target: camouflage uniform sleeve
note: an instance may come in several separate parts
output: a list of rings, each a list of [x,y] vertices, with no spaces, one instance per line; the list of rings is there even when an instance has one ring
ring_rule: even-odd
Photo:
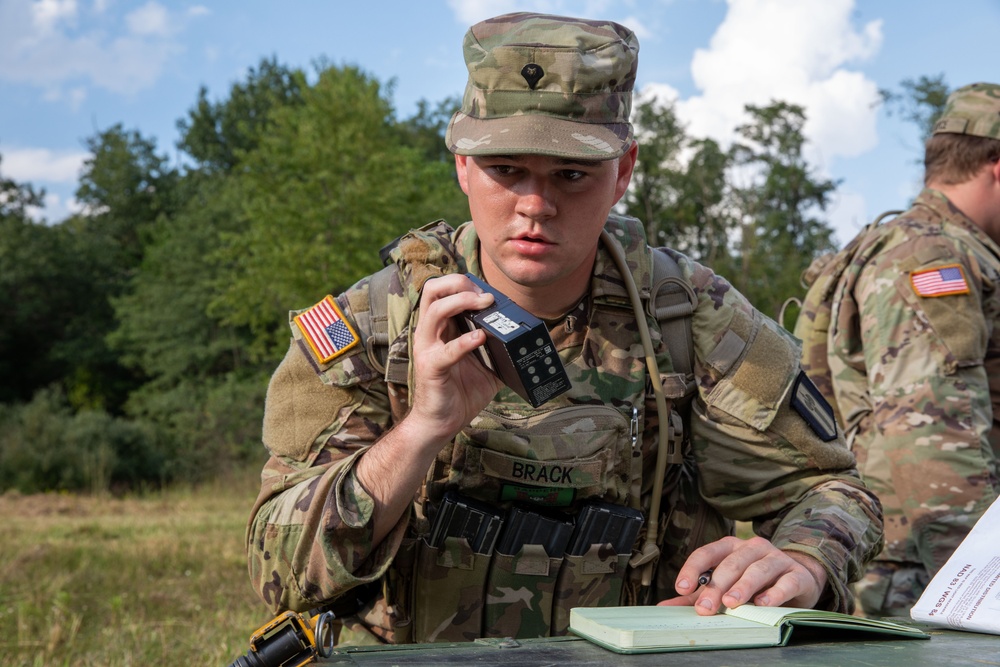
[[[828,588],[820,605],[847,613],[853,609],[853,598],[848,585],[862,576],[865,565],[881,547],[882,515],[879,501],[861,480],[840,431],[833,424],[825,441],[805,418],[803,406],[792,407],[801,375],[799,342],[759,312],[726,281],[705,268],[691,262],[691,280],[698,298],[693,324],[699,394],[693,405],[692,436],[702,498],[724,516],[732,520],[753,522],[755,532],[783,550],[803,552],[819,560],[828,574]]]
[[[886,506],[886,555],[891,559],[923,563],[931,575],[939,569],[997,495],[996,463],[988,436],[993,422],[989,379],[983,362],[990,333],[981,302],[984,278],[974,257],[956,241],[943,236],[919,237],[896,246],[875,257],[860,274],[854,294],[859,306],[861,340],[867,374],[870,413],[861,418],[859,431],[852,444],[863,476]],[[944,266],[959,267],[965,286],[955,285],[955,292],[940,296],[920,296],[911,279]]]
[[[297,334],[285,357],[271,379],[266,398],[263,440],[271,456],[262,471],[262,488],[253,509],[247,531],[247,551],[252,584],[267,605],[277,612],[287,609],[306,610],[334,599],[355,586],[377,580],[388,567],[402,538],[408,518],[405,514],[391,534],[379,545],[372,546],[372,499],[354,476],[354,463],[390,424],[390,407],[386,384],[362,350],[322,366]]]

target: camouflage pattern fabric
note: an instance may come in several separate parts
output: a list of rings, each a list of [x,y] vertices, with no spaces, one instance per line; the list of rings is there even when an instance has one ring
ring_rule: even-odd
[[[866,232],[835,290],[830,333],[825,345],[836,404],[863,478],[884,506],[886,546],[857,588],[864,612],[877,616],[905,615],[927,583],[998,494],[997,459],[1000,447],[1000,247],[937,191],[925,189],[908,212]],[[935,276],[943,268],[957,280],[920,287],[919,277]],[[803,349],[803,360],[815,359],[818,350]],[[938,289],[938,296],[920,294]]]
[[[832,408],[838,425],[844,423],[834,393],[829,364],[829,336],[831,329],[831,318],[835,292],[846,269],[854,259],[867,234],[884,220],[904,212],[896,210],[885,212],[864,228],[843,248],[836,252],[830,252],[815,258],[802,275],[802,282],[807,288],[807,292],[801,303],[800,313],[795,322],[793,333],[802,343],[803,355],[801,362],[802,369],[813,381],[816,387]]]
[[[523,13],[495,17],[472,26],[466,34],[463,47],[469,78],[460,110],[452,118],[446,133],[446,143],[452,152],[463,155],[504,154],[536,154],[587,159],[610,159],[622,155],[631,144],[633,132],[629,117],[638,61],[639,42],[632,31],[618,23]]]
[[[469,222],[456,230],[437,222],[402,238],[392,254],[396,266],[389,292],[389,359],[383,368],[374,350],[361,346],[325,365],[318,362],[293,324],[291,346],[268,389],[263,439],[272,456],[262,472],[262,487],[248,526],[247,549],[252,583],[270,609],[311,609],[363,584],[378,582],[378,593],[353,616],[342,619],[341,644],[400,643],[493,635],[538,636],[566,631],[559,605],[576,598],[599,604],[654,602],[672,596],[677,570],[694,548],[729,534],[734,520],[752,521],[756,531],[780,548],[807,553],[822,562],[831,583],[823,605],[846,612],[854,607],[849,587],[881,544],[881,512],[877,499],[863,486],[843,438],[823,443],[789,404],[792,384],[799,372],[797,342],[758,312],[723,279],[681,255],[673,253],[698,297],[693,322],[697,385],[691,419],[692,445],[683,465],[670,467],[659,522],[664,543],[653,590],[642,596],[625,557],[595,552],[590,573],[576,570],[573,562],[545,563],[536,553],[529,569],[515,564],[495,565],[510,577],[494,581],[488,596],[482,584],[485,564],[463,541],[431,552],[425,538],[445,488],[456,488],[502,507],[551,484],[515,473],[511,461],[568,462],[581,474],[569,484],[573,497],[554,492],[532,498],[571,511],[589,496],[648,509],[658,431],[656,411],[647,395],[641,344],[625,288],[609,252],[600,249],[587,298],[549,330],[573,384],[571,390],[537,410],[506,389],[437,457],[407,514],[380,544],[372,544],[372,500],[354,477],[354,462],[406,412],[409,393],[409,340],[420,313],[415,309],[423,283],[431,276],[458,271],[480,275],[475,228]],[[611,217],[607,229],[624,250],[638,284],[649,290],[651,259],[639,221]],[[369,313],[368,277],[337,297],[338,304],[364,340]],[[655,322],[650,322],[663,380],[673,369]],[[640,442],[633,450],[630,435],[633,419],[638,419]],[[616,576],[596,582],[592,571],[602,567]]]
[[[1000,85],[988,83],[975,83],[958,89],[949,95],[941,115],[932,129],[932,134],[945,133],[953,133],[984,137],[1000,140]]]

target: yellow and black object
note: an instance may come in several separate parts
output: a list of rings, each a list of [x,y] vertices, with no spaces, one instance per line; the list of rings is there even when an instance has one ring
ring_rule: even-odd
[[[319,657],[328,657],[334,643],[333,612],[327,611],[306,616],[289,610],[268,621],[250,636],[250,649],[245,656],[238,657],[229,667],[298,667],[312,663]]]

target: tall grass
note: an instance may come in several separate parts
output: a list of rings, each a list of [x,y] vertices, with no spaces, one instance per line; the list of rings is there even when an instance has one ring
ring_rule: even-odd
[[[0,496],[0,515],[3,519],[0,547],[0,666],[39,666],[226,665],[247,651],[249,634],[271,617],[249,586],[243,544],[245,522],[257,490],[257,470],[195,488],[180,488],[122,498],[53,494]]]

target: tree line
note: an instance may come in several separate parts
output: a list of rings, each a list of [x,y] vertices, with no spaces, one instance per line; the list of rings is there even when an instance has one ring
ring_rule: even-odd
[[[356,67],[318,63],[313,78],[272,58],[262,60],[218,102],[203,88],[178,126],[181,164],[172,164],[150,136],[118,124],[85,139],[88,152],[75,194],[82,211],[48,225],[33,218],[45,194],[31,185],[4,178],[0,160],[0,491],[126,491],[206,478],[264,461],[259,437],[266,383],[288,345],[287,312],[341,291],[379,267],[378,249],[406,231],[441,217],[456,225],[470,216],[442,136],[458,99],[419,103],[412,117],[398,119],[391,100],[391,88]],[[633,116],[641,145],[634,183],[619,207],[644,221],[651,240],[678,248],[726,276],[765,312],[772,313],[787,296],[800,294],[799,275],[815,255],[833,250],[832,230],[822,216],[838,184],[815,175],[803,156],[804,109],[781,101],[751,107],[732,147],[689,136],[670,105],[639,99]],[[911,112],[924,108],[915,90],[905,90],[893,100]],[[944,84],[942,79],[921,79],[913,85]]]

